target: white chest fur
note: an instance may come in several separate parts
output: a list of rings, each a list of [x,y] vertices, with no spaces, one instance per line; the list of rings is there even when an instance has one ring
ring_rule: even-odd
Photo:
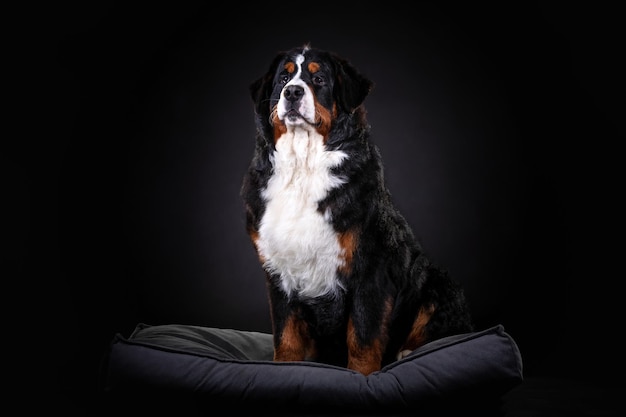
[[[295,292],[305,297],[314,297],[336,291],[339,284],[336,278],[337,270],[342,264],[342,249],[335,233],[329,222],[329,213],[321,213],[317,210],[318,202],[324,198],[331,189],[341,185],[343,180],[331,174],[330,169],[339,164],[347,155],[341,151],[325,151],[321,136],[315,132],[298,130],[294,133],[286,133],[277,141],[276,150],[272,156],[274,171],[263,194],[266,204],[266,209],[261,221],[257,246],[265,262],[264,267],[272,272],[280,275],[283,290],[288,294]]]

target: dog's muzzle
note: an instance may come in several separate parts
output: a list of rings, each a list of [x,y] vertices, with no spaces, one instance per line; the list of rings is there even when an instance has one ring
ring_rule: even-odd
[[[315,114],[314,101],[311,94],[307,93],[306,86],[294,83],[286,85],[281,93],[281,97],[278,104],[278,117],[286,123],[296,125],[304,122],[312,126],[315,122]]]

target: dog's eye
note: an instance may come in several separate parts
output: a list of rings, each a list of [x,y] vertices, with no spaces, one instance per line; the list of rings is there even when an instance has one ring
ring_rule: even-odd
[[[282,75],[279,80],[281,84],[285,84],[289,82],[289,76],[287,75]]]
[[[326,84],[326,80],[324,77],[320,76],[314,76],[313,79],[314,84],[317,85],[322,86]]]

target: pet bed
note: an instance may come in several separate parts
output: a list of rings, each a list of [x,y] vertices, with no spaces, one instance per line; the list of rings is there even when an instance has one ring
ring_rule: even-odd
[[[482,331],[448,337],[426,344],[405,357],[368,376],[344,368],[311,362],[272,362],[272,335],[265,333],[174,324],[154,326],[139,323],[128,339],[117,333],[112,341],[102,371],[104,391],[109,401],[122,401],[125,407],[136,407],[135,411],[148,412],[148,408],[159,411],[171,406],[179,413],[210,415],[216,411],[216,406],[227,406],[230,412],[248,410],[255,416],[271,410],[273,415],[322,414],[374,414],[397,415],[422,411],[458,408],[466,411],[471,408],[499,407],[498,399],[522,381],[522,358],[516,343],[500,324]]]

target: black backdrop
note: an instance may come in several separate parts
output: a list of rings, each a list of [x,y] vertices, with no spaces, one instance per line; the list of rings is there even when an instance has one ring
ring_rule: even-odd
[[[614,365],[617,349],[609,340],[618,308],[618,283],[624,273],[612,267],[619,256],[614,242],[620,240],[612,215],[619,211],[613,199],[620,194],[616,146],[623,138],[623,102],[617,19],[614,11],[569,6],[484,6],[417,3],[411,9],[319,4],[297,11],[292,3],[226,7],[226,11],[196,3],[68,5],[33,11],[19,34],[33,45],[19,50],[27,82],[19,85],[21,101],[28,105],[19,140],[11,141],[2,158],[12,211],[6,260],[16,268],[26,298],[20,315],[36,325],[36,351],[44,362],[35,375],[51,377],[69,410],[94,392],[100,358],[116,331],[128,335],[136,323],[185,324],[270,332],[263,274],[245,231],[239,188],[253,148],[254,124],[248,85],[266,70],[275,52],[308,42],[346,57],[377,85],[366,101],[374,138],[386,162],[386,177],[393,196],[431,256],[465,286],[479,329],[502,323],[521,347],[526,375],[603,377]]]

